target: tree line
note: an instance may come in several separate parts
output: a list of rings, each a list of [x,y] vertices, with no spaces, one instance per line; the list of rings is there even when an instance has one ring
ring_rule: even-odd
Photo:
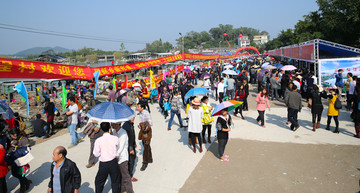
[[[303,20],[299,20],[294,27],[294,29],[290,29],[282,30],[277,37],[265,44],[265,49],[270,50],[315,39],[321,39],[355,47],[360,47],[360,0],[316,0],[319,7],[317,11],[311,12],[307,15],[305,15]]]

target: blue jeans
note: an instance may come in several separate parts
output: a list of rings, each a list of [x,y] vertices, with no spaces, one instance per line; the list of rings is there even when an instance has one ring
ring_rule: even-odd
[[[168,128],[171,128],[172,122],[176,113],[177,116],[179,121],[179,123],[182,128],[182,122],[181,115],[179,111],[171,110],[171,114],[170,119],[168,123]]]
[[[68,130],[70,134],[71,138],[71,144],[76,145],[79,143],[77,142],[80,138],[81,136],[76,132],[76,128],[77,124],[72,124],[68,126]]]

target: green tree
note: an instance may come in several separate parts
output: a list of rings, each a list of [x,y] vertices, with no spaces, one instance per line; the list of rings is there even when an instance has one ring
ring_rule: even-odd
[[[148,43],[146,45],[146,51],[154,53],[158,53],[167,52],[173,48],[173,45],[172,44],[168,42],[162,43],[162,42],[161,38],[160,40],[157,40],[151,43],[152,44]]]
[[[318,38],[360,48],[360,0],[317,0],[317,2],[319,9],[304,16],[304,19],[297,22],[292,33],[288,30],[280,32],[279,36],[266,44],[266,49],[270,49],[279,48],[279,47],[307,41]]]
[[[125,46],[124,43],[121,43],[120,47],[120,51],[124,51],[125,50]]]

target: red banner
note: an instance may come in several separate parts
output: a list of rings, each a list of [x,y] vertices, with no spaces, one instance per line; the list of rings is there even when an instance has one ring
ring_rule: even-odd
[[[163,78],[163,74],[158,74],[160,75],[154,76],[154,80],[155,84],[159,84],[159,83]],[[184,69],[184,65],[181,65],[177,67],[177,71],[180,72]],[[150,78],[145,78],[142,80],[144,80],[146,84],[150,86]],[[127,86],[128,88],[132,86],[135,82],[135,80],[131,80],[133,81],[127,82],[128,85]],[[172,75],[176,73],[175,68],[169,71],[169,75]],[[124,84],[127,84],[124,82],[122,82],[121,85],[122,88],[126,88]]]
[[[0,78],[12,78],[35,79],[78,79],[91,80],[93,77],[92,73],[95,71],[92,68],[88,67],[69,65],[58,64],[50,63],[37,62],[31,61],[19,60],[0,58]]]
[[[100,76],[112,75],[136,70],[173,62],[184,59],[182,54],[178,54],[174,55],[152,60],[134,63],[120,65],[99,67],[89,67],[79,66],[60,64],[39,62],[31,61],[0,58],[0,78],[8,78],[31,79],[74,79],[91,80],[93,77],[93,73],[100,70]],[[184,58],[187,60],[208,60],[221,59],[234,58],[245,54],[237,55],[212,55],[194,54],[184,53]]]

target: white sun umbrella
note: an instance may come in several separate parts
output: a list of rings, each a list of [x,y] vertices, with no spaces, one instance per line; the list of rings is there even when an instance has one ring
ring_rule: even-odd
[[[223,69],[234,68],[234,66],[232,65],[227,65],[223,67],[225,68]]]
[[[223,74],[232,75],[238,75],[238,73],[237,73],[233,70],[228,70],[230,69],[226,70],[222,72]]]
[[[261,67],[264,68],[265,68],[270,65],[269,62],[265,62],[264,65],[263,63]]]
[[[269,65],[270,66],[268,66],[265,68],[269,70],[276,69],[277,69],[277,67]]]

